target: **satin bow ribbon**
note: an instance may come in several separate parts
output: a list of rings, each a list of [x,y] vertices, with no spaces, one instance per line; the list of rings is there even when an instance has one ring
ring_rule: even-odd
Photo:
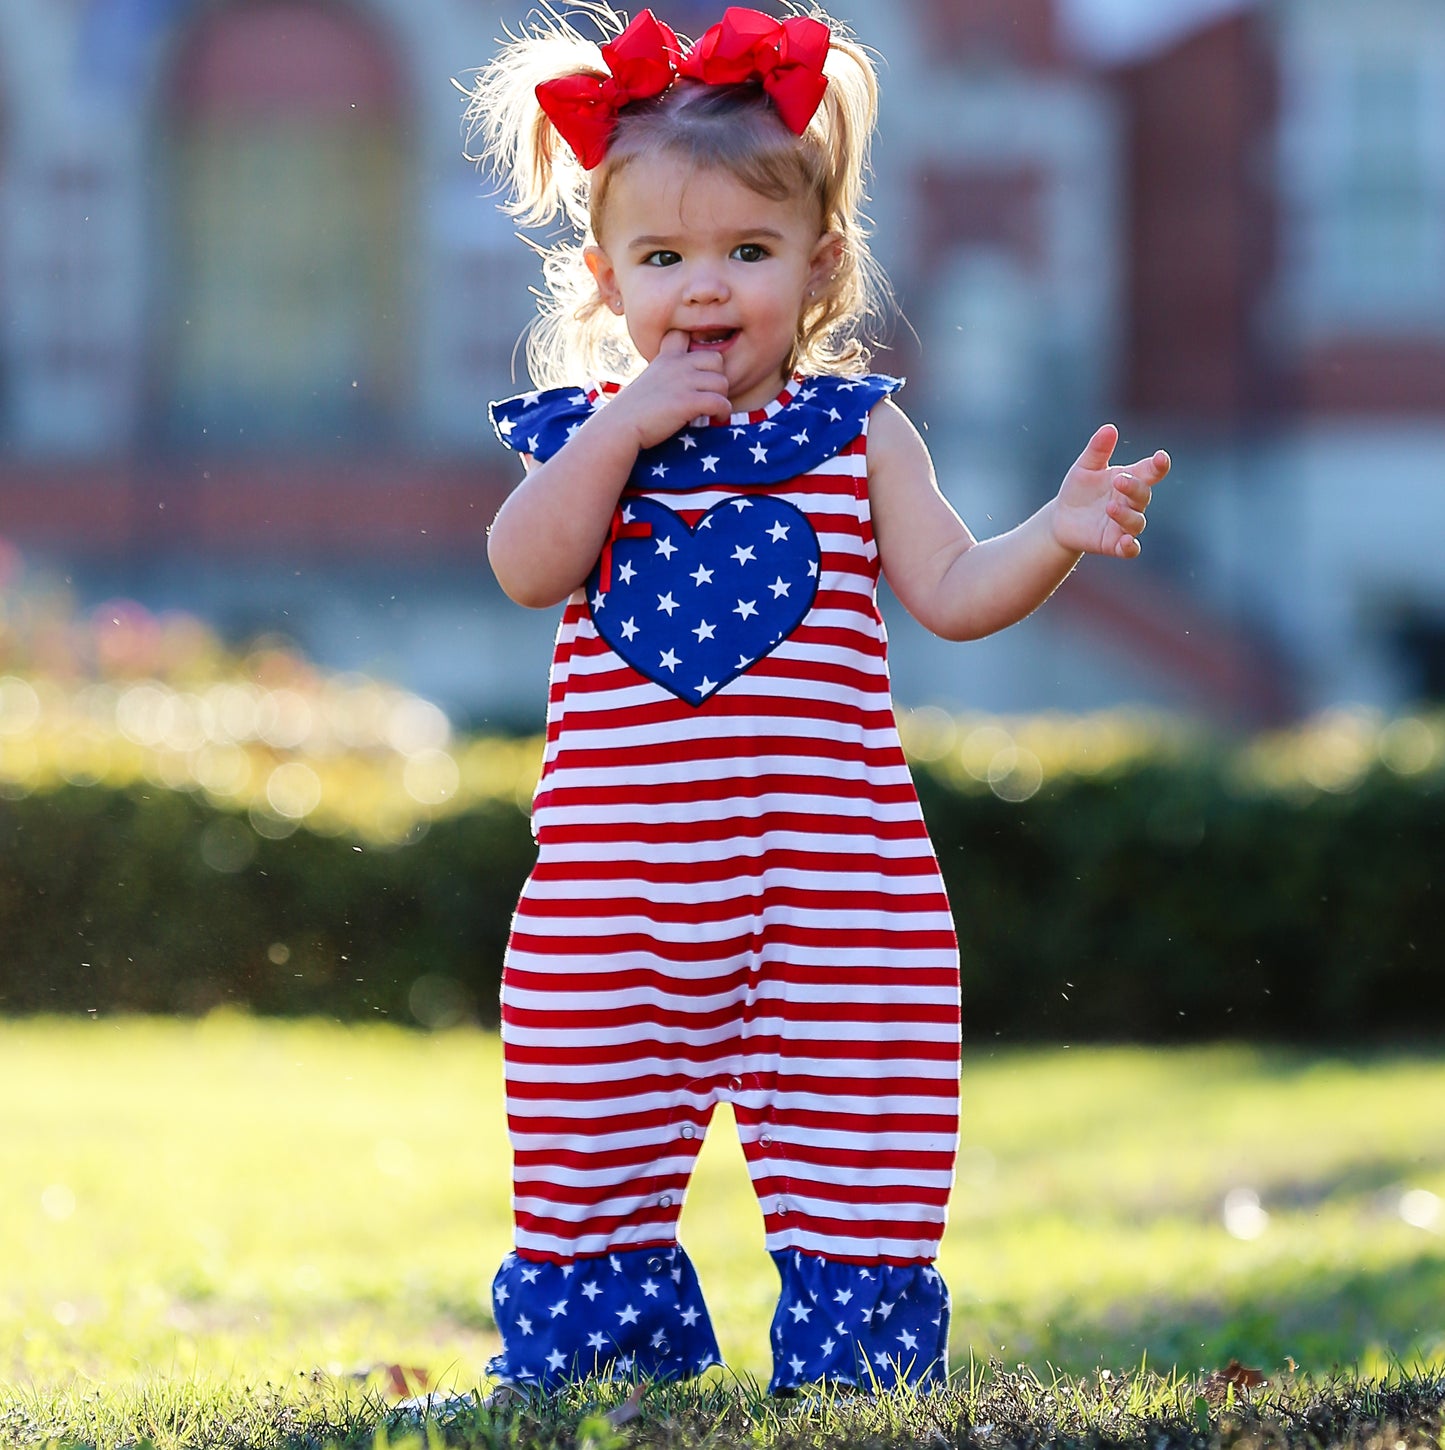
[[[826,92],[827,82],[822,69],[831,43],[829,26],[809,17],[795,16],[779,22],[758,11],[742,7],[729,7],[720,21],[702,34],[678,66],[678,75],[717,85],[760,81],[784,122],[795,135],[802,135]]]
[[[644,8],[615,39],[601,46],[601,53],[611,75],[606,78],[587,73],[566,74],[536,86],[538,104],[586,170],[591,170],[604,159],[621,108],[633,101],[649,99],[666,91],[675,78],[680,49],[675,32]]]

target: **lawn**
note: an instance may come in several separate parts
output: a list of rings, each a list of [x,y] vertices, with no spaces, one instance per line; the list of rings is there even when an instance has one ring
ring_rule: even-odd
[[[430,1383],[474,1385],[495,1343],[488,1307],[489,1276],[508,1244],[506,1148],[497,1039],[467,1029],[438,1034],[216,1015],[200,1021],[62,1019],[0,1022],[0,1139],[6,1170],[0,1196],[0,1382],[31,1395],[94,1382],[123,1387],[183,1379],[285,1384],[305,1375],[336,1380],[381,1364],[420,1368]],[[941,1265],[954,1293],[954,1358],[1084,1374],[1100,1368],[1208,1371],[1236,1358],[1276,1376],[1290,1361],[1315,1374],[1343,1365],[1369,1377],[1399,1365],[1445,1366],[1445,1050],[1338,1055],[1253,1047],[994,1050],[972,1042],[965,1050],[963,1156]],[[717,1117],[682,1221],[730,1366],[746,1375],[766,1376],[765,1336],[776,1284],[728,1117]]]

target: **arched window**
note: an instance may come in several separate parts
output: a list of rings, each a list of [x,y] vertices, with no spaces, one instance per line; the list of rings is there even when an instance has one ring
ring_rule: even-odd
[[[164,318],[159,420],[166,440],[179,447],[286,449],[365,447],[388,437],[394,428],[404,377],[400,298],[405,184],[400,87],[386,42],[354,9],[320,0],[235,0],[206,13],[181,44],[173,66],[169,113],[169,243],[157,289]]]

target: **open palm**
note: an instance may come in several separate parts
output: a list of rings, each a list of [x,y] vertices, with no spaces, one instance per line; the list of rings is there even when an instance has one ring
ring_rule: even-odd
[[[1065,476],[1054,505],[1053,532],[1058,543],[1073,551],[1131,559],[1140,553],[1139,536],[1144,529],[1153,487],[1170,471],[1171,459],[1163,450],[1124,468],[1109,463],[1119,439],[1117,427],[1109,423],[1099,428]]]

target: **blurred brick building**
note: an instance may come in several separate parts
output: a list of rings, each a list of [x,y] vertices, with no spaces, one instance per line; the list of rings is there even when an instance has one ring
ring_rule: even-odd
[[[945,487],[978,534],[1005,529],[1047,496],[1097,421],[1118,420],[1126,459],[1166,445],[1177,460],[1136,567],[1089,560],[1042,614],[990,642],[943,647],[911,625],[894,630],[899,697],[990,709],[1087,708],[1125,700],[1180,706],[1246,724],[1353,698],[1394,706],[1445,686],[1445,12],[1435,0],[853,0],[835,7],[885,59],[873,217],[904,316],[878,365],[910,377],[903,403],[929,436]],[[485,400],[513,390],[514,346],[529,316],[534,263],[462,154],[461,99],[453,86],[526,7],[472,0],[7,0],[0,16],[0,533],[90,601],[118,594],[207,614],[233,635],[284,629],[326,664],[380,669],[472,719],[535,720],[553,620],[505,603],[486,571],[483,529],[511,480],[513,463],[487,436]],[[691,34],[715,17],[697,0],[653,0],[657,12]]]

